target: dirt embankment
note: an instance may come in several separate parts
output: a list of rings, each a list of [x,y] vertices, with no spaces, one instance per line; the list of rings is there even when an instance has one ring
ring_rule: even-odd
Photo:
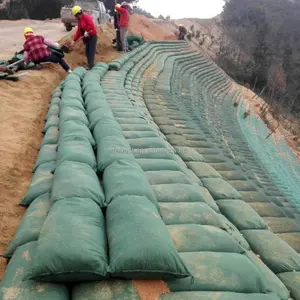
[[[6,250],[8,244],[14,235],[26,209],[17,206],[26,192],[32,178],[32,168],[38,153],[38,148],[43,136],[41,132],[44,125],[44,118],[47,113],[51,92],[66,75],[60,66],[47,64],[40,70],[30,70],[28,76],[24,77],[18,82],[0,80],[0,97],[1,101],[0,116],[1,129],[0,138],[0,188],[1,192],[0,201],[0,255]],[[10,59],[14,53],[21,50],[24,42],[23,35],[24,27],[30,26],[38,33],[55,41],[71,39],[73,32],[66,34],[64,27],[59,20],[45,21],[21,20],[17,21],[0,21],[0,59]],[[153,39],[175,39],[150,20],[142,16],[134,15],[131,20],[129,31],[131,33],[143,35],[146,40]],[[106,24],[99,27],[96,61],[111,61],[121,54],[112,48],[112,40],[116,35],[112,24]],[[83,44],[79,42],[72,53],[66,55],[66,60],[72,68],[80,65],[86,66],[85,50]],[[6,259],[0,258],[0,281],[3,275],[6,263]]]

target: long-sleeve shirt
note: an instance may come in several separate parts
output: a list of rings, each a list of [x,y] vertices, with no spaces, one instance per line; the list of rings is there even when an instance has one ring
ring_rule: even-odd
[[[49,46],[55,47],[56,43],[44,38],[43,36],[37,35],[33,35],[28,38],[27,39],[24,44],[24,61],[27,65],[31,59],[32,62],[37,62],[39,61],[43,58],[52,54],[50,52],[47,48],[47,46]]]
[[[119,27],[128,27],[130,18],[128,10],[126,8],[115,6],[116,12],[117,10],[120,14]]]
[[[89,32],[89,36],[92,36],[97,35],[97,30],[94,22],[91,16],[87,14],[82,14],[81,18],[78,21],[78,26],[77,31],[74,37],[74,41],[77,41],[80,37],[84,35],[84,32]]]

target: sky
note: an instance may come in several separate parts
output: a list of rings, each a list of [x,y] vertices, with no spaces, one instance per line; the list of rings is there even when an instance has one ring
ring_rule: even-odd
[[[139,0],[138,5],[145,10],[149,12],[155,17],[161,14],[164,16],[170,15],[172,19],[189,18],[211,18],[219,14],[222,10],[224,4],[224,0]]]

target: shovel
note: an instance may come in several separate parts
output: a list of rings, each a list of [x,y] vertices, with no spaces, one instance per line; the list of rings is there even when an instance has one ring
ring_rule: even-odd
[[[65,43],[60,49],[65,53],[70,53],[71,51],[71,44],[69,41]],[[72,45],[74,45],[80,41],[85,37],[83,36],[82,36]],[[91,32],[90,30],[89,33]]]

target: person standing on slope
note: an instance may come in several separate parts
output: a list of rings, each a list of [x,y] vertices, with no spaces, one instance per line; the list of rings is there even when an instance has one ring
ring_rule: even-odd
[[[97,41],[97,31],[96,26],[91,16],[87,14],[83,13],[82,8],[79,6],[74,6],[72,9],[72,13],[76,18],[78,22],[78,28],[73,40],[72,45],[81,37],[85,37],[83,39],[86,49],[86,55],[89,69],[92,69],[94,65],[96,51]]]
[[[120,37],[120,29],[119,27],[120,15],[116,9],[114,9],[114,26],[116,33],[116,39],[113,41],[116,42],[116,50],[118,51],[122,51],[122,45]],[[119,7],[121,7],[121,5],[119,4],[116,5]]]
[[[126,52],[127,48],[126,43],[126,36],[130,19],[129,11],[130,7],[128,3],[127,2],[123,2],[121,5],[121,6],[116,5],[115,8],[115,9],[120,15],[119,23],[120,37],[122,45],[122,51],[125,52]]]
[[[24,50],[24,61],[26,65],[31,61],[36,64],[38,64],[46,62],[59,63],[64,70],[69,73],[73,72],[63,58],[51,53],[47,48],[47,46],[57,48],[59,47],[58,43],[55,43],[47,39],[40,35],[35,35],[33,29],[28,27],[24,29],[24,37],[26,41],[23,46]]]

